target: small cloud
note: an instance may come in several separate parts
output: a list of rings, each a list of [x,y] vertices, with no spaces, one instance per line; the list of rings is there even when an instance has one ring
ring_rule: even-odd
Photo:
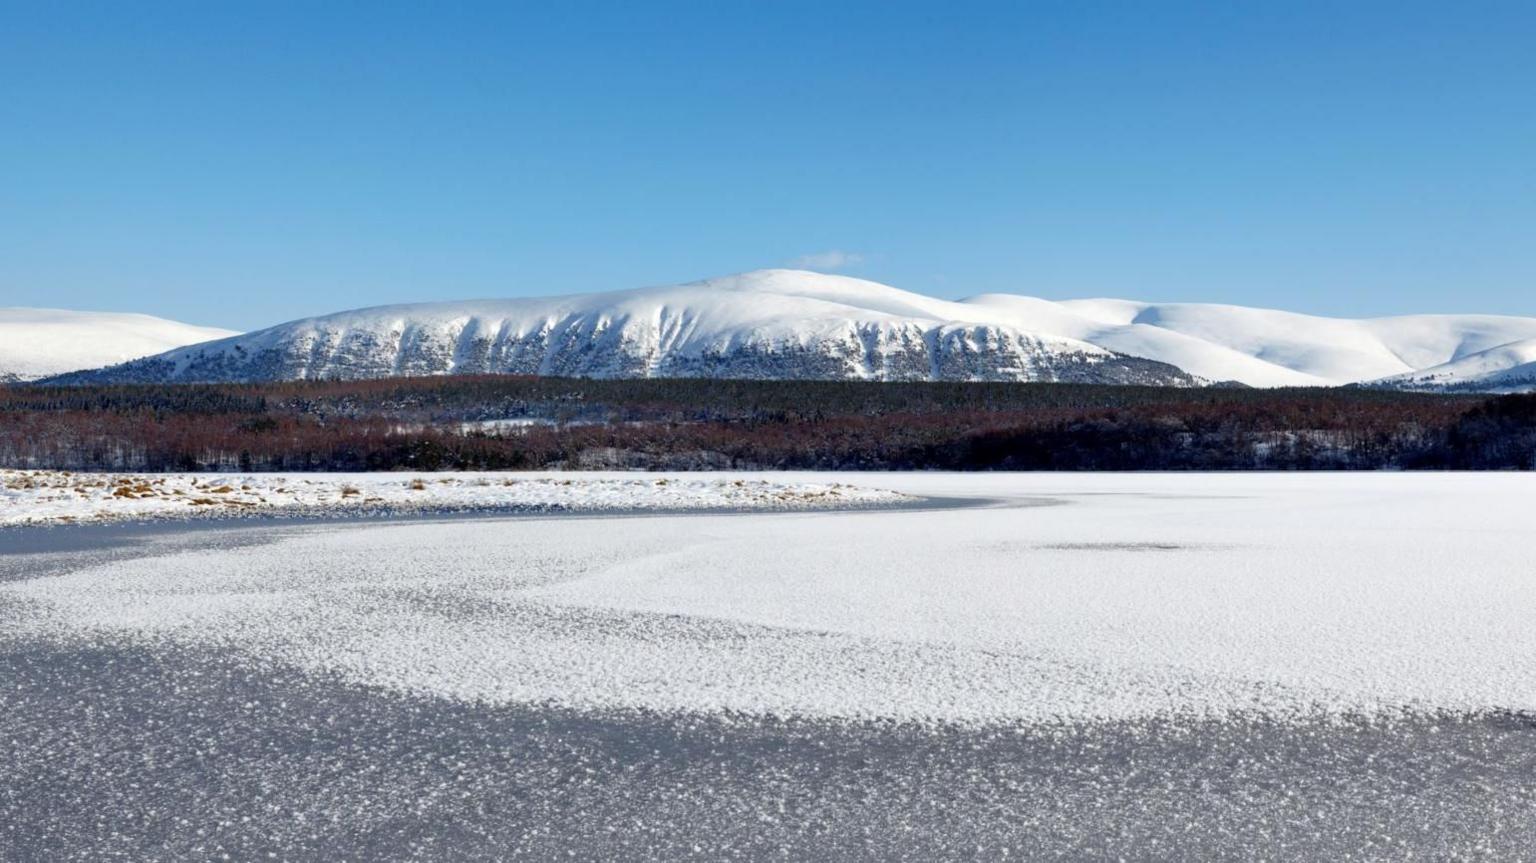
[[[805,269],[821,271],[837,271],[857,266],[864,261],[864,255],[835,249],[800,256],[789,261],[789,266],[799,269]]]

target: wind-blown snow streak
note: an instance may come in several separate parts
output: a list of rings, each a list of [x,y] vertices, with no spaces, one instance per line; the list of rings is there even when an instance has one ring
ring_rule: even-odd
[[[157,354],[173,348],[233,336],[235,331],[191,325],[144,315],[23,308],[0,308],[0,380],[30,380],[82,369],[90,369]]]

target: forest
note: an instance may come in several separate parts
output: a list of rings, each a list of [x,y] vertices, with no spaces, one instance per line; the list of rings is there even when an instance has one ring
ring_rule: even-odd
[[[1279,389],[1134,387],[1060,384],[700,380],[599,380],[496,376],[252,384],[73,387],[0,385],[0,466],[73,470],[264,471],[610,469],[1072,470],[1221,470],[1536,469],[1536,395],[1445,395],[1350,388]]]

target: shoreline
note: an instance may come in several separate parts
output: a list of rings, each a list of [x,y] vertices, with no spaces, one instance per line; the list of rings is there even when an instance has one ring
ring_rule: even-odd
[[[785,479],[657,476],[513,477],[474,472],[408,478],[392,474],[326,474],[297,477],[220,474],[85,474],[0,471],[6,483],[0,490],[0,534],[25,528],[171,521],[190,524],[278,520],[352,522],[418,517],[673,514],[692,512],[807,512],[900,508],[919,503],[925,496],[840,482]]]
[[[499,521],[657,518],[683,516],[773,516],[891,512],[911,513],[1006,506],[1055,506],[1069,501],[1051,498],[1008,500],[999,498],[915,497],[911,500],[888,503],[853,503],[839,507],[774,509],[743,507],[688,508],[658,508],[634,507],[621,509],[508,507],[477,508],[370,508],[364,511],[316,507],[237,513],[226,512],[82,521],[0,524],[0,554],[47,554],[90,549],[105,550],[169,535],[289,528],[378,526],[473,521]]]

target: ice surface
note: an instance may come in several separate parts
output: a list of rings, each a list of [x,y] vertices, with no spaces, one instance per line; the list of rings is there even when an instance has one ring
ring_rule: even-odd
[[[917,511],[509,519],[314,528],[289,533],[269,544],[214,550],[174,550],[2,586],[0,590],[35,609],[20,635],[72,642],[102,637],[231,649],[256,664],[335,674],[356,682],[463,701],[692,713],[982,724],[1090,722],[1155,718],[1387,716],[1536,710],[1536,581],[1532,476],[1515,474],[774,475],[779,482],[842,482],[912,494],[989,499],[988,506]]]

